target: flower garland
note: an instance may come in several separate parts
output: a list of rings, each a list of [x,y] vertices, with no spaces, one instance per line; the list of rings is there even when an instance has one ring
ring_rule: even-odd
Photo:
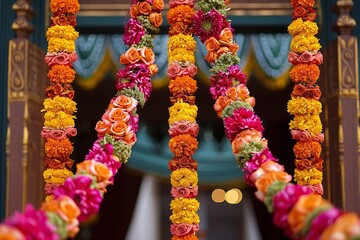
[[[170,218],[171,224],[170,231],[173,236],[172,240],[187,239],[185,240],[198,239],[196,234],[199,230],[199,225],[200,219],[197,212],[201,204],[195,199],[198,193],[198,186],[197,163],[192,157],[198,147],[198,142],[196,138],[199,131],[199,127],[196,121],[198,107],[195,104],[195,93],[197,89],[197,83],[193,78],[197,72],[197,68],[195,65],[195,55],[196,43],[192,36],[193,28],[193,20],[195,12],[193,8],[194,4],[194,0],[170,0],[169,4],[170,8],[167,14],[167,18],[170,25],[169,33],[170,37],[168,43],[168,75],[170,79],[169,85],[170,95],[170,101],[172,105],[169,109],[169,134],[171,138],[168,144],[171,152],[174,154],[174,158],[169,161],[169,168],[171,172],[171,194],[173,198],[170,205],[172,212]]]
[[[291,136],[298,142],[294,145],[295,163],[296,168],[294,178],[297,183],[301,185],[307,185],[313,188],[318,194],[323,195],[322,178],[323,161],[321,158],[321,144],[324,140],[324,135],[322,132],[322,126],[319,115],[322,110],[322,105],[319,100],[321,95],[320,88],[316,83],[320,75],[320,70],[318,66],[323,63],[323,56],[319,50],[321,47],[318,40],[315,36],[318,32],[318,28],[315,22],[316,15],[313,9],[314,1],[292,1],[292,5],[294,9],[292,16],[294,21],[288,26],[288,33],[293,37],[290,47],[288,58],[293,67],[290,72],[290,77],[295,84],[291,96],[291,100],[288,101],[288,112],[295,117],[290,123]]]
[[[76,116],[72,115],[76,112],[76,102],[73,101],[74,91],[71,85],[75,78],[75,71],[72,66],[72,63],[77,60],[77,55],[75,51],[75,41],[80,34],[73,28],[76,26],[76,14],[80,8],[78,1],[53,1],[50,2],[50,9],[52,13],[50,26],[47,31],[46,35],[48,42],[48,51],[45,57],[45,60],[49,67],[48,76],[50,80],[50,84],[46,89],[47,98],[43,101],[44,122],[44,126],[41,135],[45,142],[45,169],[43,173],[43,177],[45,181],[45,190],[46,200],[50,200],[54,198],[53,192],[55,188],[63,184],[66,178],[73,175],[72,168],[74,161],[69,158],[74,149],[69,138],[76,136],[77,132],[74,120]],[[66,2],[66,6],[61,4]]]
[[[264,202],[269,212],[273,213],[273,220],[276,226],[282,229],[285,235],[294,239],[360,239],[360,221],[356,214],[344,212],[336,208],[319,195],[319,188],[313,186],[319,183],[315,180],[321,178],[322,173],[316,169],[323,163],[320,157],[322,138],[320,120],[318,116],[321,110],[321,104],[311,99],[319,100],[320,92],[318,87],[313,85],[317,80],[319,73],[317,66],[321,61],[321,54],[316,52],[321,48],[316,38],[311,36],[317,32],[317,27],[311,23],[292,25],[290,32],[295,35],[290,49],[297,54],[307,51],[311,53],[311,59],[305,63],[299,62],[297,69],[292,71],[291,78],[297,83],[296,87],[297,91],[293,92],[293,100],[288,104],[290,111],[296,115],[293,125],[295,131],[308,131],[311,136],[310,140],[300,142],[293,148],[298,159],[308,159],[314,166],[301,173],[304,175],[295,174],[295,178],[312,186],[308,186],[294,185],[290,183],[292,177],[284,171],[284,167],[277,163],[277,159],[273,157],[262,134],[264,130],[260,119],[254,112],[255,99],[249,95],[249,91],[246,86],[246,78],[237,65],[240,60],[235,53],[238,47],[233,41],[232,28],[226,19],[227,1],[219,0],[202,0],[199,4],[200,10],[195,14],[194,27],[194,32],[206,46],[208,53],[205,58],[212,65],[211,72],[211,84],[210,91],[215,101],[214,108],[218,116],[223,119],[226,134],[232,145],[232,149],[238,164],[245,173],[245,181],[250,185],[255,186],[257,190],[255,194],[258,199]],[[303,21],[315,19],[315,14],[312,8],[315,0],[291,0],[295,18],[302,16]],[[295,61],[301,61],[301,53]],[[299,139],[303,138],[303,134],[298,134]]]
[[[51,190],[53,197],[47,197],[47,201],[43,203],[40,210],[36,210],[32,205],[27,205],[23,213],[18,212],[6,219],[4,223],[0,225],[0,239],[14,239],[18,240],[33,239],[56,240],[75,236],[79,230],[79,224],[98,211],[107,186],[113,183],[114,176],[123,163],[126,163],[131,153],[131,149],[136,141],[136,133],[138,129],[138,117],[136,110],[139,104],[143,106],[150,95],[151,87],[151,76],[157,72],[157,67],[154,63],[155,58],[152,49],[152,35],[158,32],[162,19],[161,14],[164,4],[162,0],[144,1],[132,1],[131,10],[131,18],[125,26],[124,42],[130,46],[129,50],[121,56],[120,61],[127,66],[118,72],[117,95],[111,99],[109,106],[96,126],[98,139],[94,144],[83,162],[77,164],[76,175],[69,177],[72,172],[52,170],[44,173],[45,179],[54,184],[60,185]],[[43,129],[43,134],[48,136],[45,148],[46,154],[51,161],[68,157],[72,151],[72,146],[65,136],[74,132],[72,128],[67,128],[73,121],[72,113],[76,110],[75,103],[61,96],[73,96],[73,91],[69,83],[73,81],[75,73],[70,67],[72,61],[75,57],[73,41],[77,33],[70,32],[67,28],[56,27],[48,31],[49,41],[49,52],[63,51],[64,53],[46,55],[48,64],[52,63],[49,76],[53,83],[47,90],[49,98],[44,101],[46,126],[51,130]],[[78,0],[51,0],[50,6],[53,13],[52,22],[57,23],[61,26],[76,23],[74,14],[79,10]],[[63,40],[63,38],[71,38],[72,40]]]

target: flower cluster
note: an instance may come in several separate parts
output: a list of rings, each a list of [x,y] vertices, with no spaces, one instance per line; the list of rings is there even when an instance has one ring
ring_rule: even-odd
[[[215,101],[214,108],[218,116],[224,120],[225,132],[232,145],[232,149],[239,165],[245,173],[245,180],[250,186],[255,186],[257,190],[255,194],[258,199],[264,202],[269,212],[274,213],[273,218],[275,225],[282,229],[285,235],[293,239],[355,239],[360,237],[360,220],[355,214],[342,212],[320,197],[323,191],[321,183],[322,175],[321,143],[324,139],[319,115],[321,111],[321,104],[319,100],[321,93],[319,87],[315,84],[319,76],[319,70],[318,66],[322,61],[322,55],[318,50],[320,46],[317,39],[313,35],[317,33],[317,26],[312,22],[316,16],[313,9],[314,0],[290,0],[294,10],[293,16],[296,21],[289,28],[289,32],[295,34],[289,55],[289,60],[295,65],[290,74],[292,80],[296,83],[288,105],[288,111],[296,117],[290,124],[291,134],[298,141],[294,148],[296,159],[295,181],[306,186],[290,184],[292,176],[284,171],[284,167],[277,162],[267,146],[267,140],[262,137],[263,127],[259,117],[255,115],[253,108],[256,100],[249,95],[249,91],[246,87],[246,78],[236,65],[239,61],[238,57],[230,50],[214,54],[214,49],[218,49],[218,44],[221,40],[223,29],[231,33],[229,24],[224,22],[226,11],[226,1],[220,4],[215,0],[202,0],[199,4],[201,11],[196,13],[194,31],[207,46],[209,53],[205,59],[212,65],[210,93]],[[170,166],[178,170],[178,163]],[[183,175],[192,173],[177,174],[178,180]],[[209,58],[211,52],[214,59]],[[191,193],[183,191],[185,195]],[[222,13],[222,17],[217,16]]]
[[[171,138],[168,144],[170,151],[174,154],[174,158],[169,161],[169,168],[171,172],[171,194],[173,198],[170,205],[172,212],[170,218],[171,224],[170,231],[173,236],[171,240],[198,239],[196,234],[199,230],[199,225],[200,219],[197,213],[200,205],[196,198],[198,191],[198,186],[197,163],[192,157],[198,147],[198,142],[196,138],[200,128],[196,122],[198,108],[195,104],[195,93],[197,89],[197,82],[193,79],[197,72],[197,68],[195,65],[195,56],[196,42],[192,36],[193,31],[194,5],[194,0],[171,0],[167,18],[170,25],[168,47],[168,76],[170,79],[169,86],[171,107],[169,109],[169,134]]]
[[[322,110],[322,105],[319,100],[321,95],[321,92],[317,84],[320,73],[319,65],[323,62],[323,56],[319,51],[320,47],[318,40],[315,36],[318,32],[318,28],[314,18],[304,17],[302,16],[312,16],[313,12],[312,8],[315,1],[291,1],[294,10],[293,17],[293,21],[288,27],[288,32],[293,38],[291,45],[291,50],[288,56],[289,61],[293,66],[290,72],[290,77],[295,84],[287,107],[290,114],[294,115],[294,119],[290,122],[290,128],[292,136],[297,142],[294,148],[296,169],[294,178],[297,183],[301,185],[309,185],[316,189],[318,194],[323,194],[321,183],[322,181],[322,170],[321,147],[320,143],[324,140],[322,132],[322,125],[319,115]],[[300,40],[303,43],[299,44]],[[309,41],[306,40],[313,39]]]
[[[79,223],[85,221],[93,214],[98,212],[104,194],[108,185],[113,183],[114,177],[122,163],[126,163],[131,153],[131,149],[136,140],[136,133],[138,129],[138,117],[136,113],[138,105],[143,105],[149,96],[151,88],[151,76],[155,73],[157,68],[154,61],[151,32],[143,21],[152,21],[152,12],[160,14],[163,4],[162,0],[144,1],[133,1],[131,5],[139,8],[133,18],[129,20],[128,30],[130,35],[134,33],[130,25],[137,21],[140,29],[144,29],[144,34],[140,36],[139,42],[133,42],[138,36],[127,39],[126,43],[131,45],[129,50],[121,57],[128,60],[126,68],[119,71],[120,78],[117,87],[119,91],[116,96],[110,102],[107,109],[96,126],[98,138],[83,161],[76,166],[76,175],[71,172],[73,161],[69,158],[74,148],[68,138],[77,135],[72,114],[76,111],[76,103],[72,101],[74,93],[71,84],[75,77],[75,72],[72,68],[72,64],[77,58],[76,54],[68,46],[69,40],[73,42],[78,35],[73,29],[76,22],[74,14],[79,10],[78,0],[50,0],[50,7],[53,13],[51,20],[51,27],[46,34],[50,41],[55,38],[57,43],[56,47],[49,43],[49,49],[67,49],[61,52],[51,51],[46,55],[46,61],[50,67],[49,76],[52,84],[45,90],[48,97],[44,102],[45,126],[40,134],[45,139],[46,169],[43,174],[46,183],[45,190],[48,197],[39,210],[35,210],[32,206],[27,206],[23,213],[16,213],[0,225],[0,239],[48,239],[57,240],[75,237],[79,229]],[[173,190],[179,194],[185,194],[180,187]],[[197,183],[197,176],[195,180],[189,180],[189,184]],[[190,232],[196,230],[196,226],[186,230]],[[134,52],[139,55],[136,59],[132,58]],[[196,194],[195,188],[188,194]],[[181,231],[183,226],[179,226],[177,231]],[[145,13],[148,6],[151,11]]]
[[[72,84],[75,78],[75,71],[71,65],[77,60],[77,55],[75,51],[75,41],[80,34],[74,28],[76,25],[76,19],[75,14],[79,11],[79,4],[77,0],[66,1],[64,0],[53,0],[49,2],[52,13],[52,25],[47,29],[46,35],[48,42],[48,52],[45,57],[45,61],[49,67],[48,77],[50,80],[50,84],[46,89],[47,98],[43,101],[44,122],[44,126],[41,134],[45,141],[45,170],[43,175],[45,182],[45,188],[46,200],[51,200],[53,197],[53,190],[58,186],[63,184],[66,178],[72,175],[71,171],[73,163],[70,157],[73,151],[73,147],[69,138],[76,135],[75,121],[76,104],[73,100],[74,92]],[[75,20],[64,21],[66,19],[75,19]]]

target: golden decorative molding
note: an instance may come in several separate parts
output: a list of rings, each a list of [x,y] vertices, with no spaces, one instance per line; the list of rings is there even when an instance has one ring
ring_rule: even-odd
[[[335,13],[338,15],[338,18],[335,25],[335,31],[340,35],[351,35],[351,30],[356,26],[356,22],[353,17],[349,14],[354,4],[352,0],[338,0],[334,8]]]
[[[34,28],[31,22],[32,17],[33,18],[34,14],[34,10],[31,5],[29,0],[18,0],[13,4],[12,8],[16,13],[16,18],[12,24],[12,29],[16,32],[16,36],[19,38],[28,38],[31,33],[33,32]]]

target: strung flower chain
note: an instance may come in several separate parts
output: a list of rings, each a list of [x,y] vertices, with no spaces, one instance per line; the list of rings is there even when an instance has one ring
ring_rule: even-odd
[[[77,55],[75,51],[75,41],[80,34],[73,28],[76,26],[76,18],[75,14],[79,11],[80,6],[77,0],[69,1],[56,1],[52,0],[50,3],[50,9],[52,13],[51,20],[51,25],[47,30],[46,35],[48,42],[48,51],[45,57],[45,60],[49,67],[48,76],[50,80],[50,84],[46,89],[47,98],[43,102],[44,110],[43,108],[45,122],[41,135],[45,142],[45,169],[43,175],[45,182],[45,193],[47,201],[54,198],[53,192],[55,188],[63,184],[68,177],[73,175],[72,168],[74,161],[69,158],[73,151],[73,147],[69,138],[76,136],[77,132],[74,120],[76,116],[72,115],[76,112],[76,102],[73,101],[74,91],[71,85],[75,78],[75,71],[72,66],[72,63],[77,60]],[[60,5],[65,2],[69,5]]]
[[[323,195],[322,179],[323,161],[321,157],[321,144],[325,138],[322,132],[322,126],[319,115],[322,110],[322,105],[319,100],[321,95],[320,87],[316,84],[320,74],[320,70],[318,66],[323,63],[323,56],[319,50],[321,46],[315,36],[318,32],[318,28],[315,22],[316,15],[313,9],[314,1],[307,1],[305,4],[300,1],[292,1],[294,10],[292,16],[294,21],[288,26],[288,31],[292,38],[288,58],[293,67],[290,72],[290,77],[295,84],[291,96],[291,100],[288,101],[288,112],[295,117],[290,123],[291,136],[298,142],[294,145],[295,163],[296,168],[294,178],[299,185],[306,185],[313,188],[318,194]]]
[[[48,178],[61,185],[52,190],[54,197],[43,203],[41,209],[37,211],[32,205],[27,205],[23,213],[17,213],[5,220],[4,224],[0,224],[0,239],[14,239],[18,240],[33,239],[57,240],[75,236],[79,230],[79,223],[85,221],[93,214],[98,212],[104,194],[108,185],[113,183],[114,176],[123,163],[126,163],[131,153],[131,149],[136,141],[136,133],[138,129],[138,117],[136,110],[139,104],[143,106],[150,95],[151,87],[151,76],[157,72],[157,67],[154,63],[155,59],[152,49],[152,35],[158,32],[162,19],[161,12],[164,5],[163,0],[155,0],[151,1],[133,1],[131,7],[131,18],[126,25],[123,41],[130,46],[129,50],[121,56],[120,61],[127,66],[118,71],[117,96],[112,98],[107,109],[95,127],[98,134],[98,139],[94,144],[83,162],[78,164],[76,174],[63,182],[64,174],[53,172],[47,174]],[[62,24],[69,23],[74,23],[75,19],[73,15],[79,10],[79,4],[77,0],[53,0],[49,3],[53,13],[52,20]],[[75,103],[56,97],[61,94],[57,94],[51,98],[46,100],[44,104],[46,111],[50,111],[62,117],[59,125],[67,127],[69,125],[62,119],[75,111]],[[61,37],[68,37],[73,39],[76,34],[63,30],[55,29],[50,31],[53,37],[58,39],[49,44],[49,49],[74,52],[70,40],[63,41]],[[53,76],[57,79],[56,83],[69,84],[70,80],[68,76],[70,71],[64,69],[70,64],[69,60],[59,57],[59,62],[68,62],[55,68]],[[72,149],[63,147],[59,148],[59,143],[48,137],[48,143],[55,147],[47,154],[50,158],[57,156],[64,157],[70,155]],[[64,142],[63,132],[53,132],[49,131],[48,136],[56,136],[55,140],[63,141],[61,146],[71,146],[71,143]],[[70,91],[68,86],[59,85],[65,90],[59,92]],[[58,92],[57,84],[53,91]],[[66,135],[71,131],[65,128]]]
[[[198,142],[196,138],[200,129],[196,122],[197,112],[197,108],[194,95],[197,89],[197,83],[193,78],[197,72],[197,68],[195,65],[195,53],[196,43],[192,36],[193,29],[194,5],[194,1],[171,0],[169,3],[170,8],[167,14],[167,18],[170,25],[169,33],[170,37],[168,43],[168,75],[170,79],[169,85],[170,95],[170,101],[172,105],[169,109],[169,134],[171,138],[169,142],[169,147],[175,157],[169,161],[169,168],[171,172],[171,194],[173,198],[170,205],[172,212],[170,219],[172,223],[170,229],[172,236],[172,240],[188,239],[186,240],[197,239],[196,233],[199,231],[199,225],[200,219],[197,212],[201,204],[195,199],[198,193],[198,184],[197,163],[192,157],[198,147]]]
[[[275,162],[279,161],[274,158],[267,146],[267,140],[263,138],[262,133],[264,129],[261,121],[254,111],[255,99],[249,96],[249,91],[246,86],[246,78],[237,65],[240,61],[236,54],[238,46],[233,41],[232,28],[226,19],[227,3],[220,0],[202,0],[199,4],[200,10],[195,14],[194,32],[206,46],[208,53],[205,58],[212,66],[211,71],[211,84],[210,91],[215,101],[214,108],[218,116],[223,119],[226,134],[232,145],[232,149],[238,164],[245,173],[245,181],[250,185],[254,186],[258,189],[255,194],[258,199],[264,202],[269,212],[273,213],[273,220],[276,226],[283,229],[285,235],[294,239],[358,239],[360,235],[360,221],[355,213],[346,213],[336,208],[318,194],[321,187],[294,185],[290,183],[292,177],[284,171],[284,167]],[[289,110],[300,117],[294,130],[301,131],[307,130],[311,137],[310,141],[302,141],[297,151],[299,160],[312,158],[316,161],[321,162],[319,158],[321,150],[320,143],[323,139],[318,115],[321,111],[321,105],[316,101],[311,102],[313,98],[317,100],[320,96],[318,87],[313,86],[318,78],[317,64],[321,62],[321,55],[317,52],[320,47],[317,39],[313,36],[317,31],[317,27],[310,22],[306,24],[292,25],[290,32],[295,35],[291,48],[294,53],[298,55],[294,62],[301,61],[301,57],[310,58],[306,63],[299,62],[299,71],[291,74],[292,79],[298,83],[297,87],[301,89],[293,94],[293,100],[289,105]],[[294,18],[300,18],[304,21],[315,19],[315,14],[312,8],[315,0],[290,0],[294,10]],[[305,54],[301,55],[305,50],[311,53],[310,57]],[[312,179],[319,179],[315,170]],[[300,179],[300,175],[295,174],[295,178]],[[300,133],[299,138],[304,134]]]

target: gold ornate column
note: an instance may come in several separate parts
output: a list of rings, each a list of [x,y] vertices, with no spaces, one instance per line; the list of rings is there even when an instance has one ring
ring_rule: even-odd
[[[46,80],[46,66],[44,60],[45,55],[44,51],[29,41],[29,36],[34,29],[30,21],[34,13],[31,5],[31,1],[25,0],[17,0],[13,5],[12,9],[16,12],[17,16],[12,25],[12,29],[16,32],[16,38],[9,41],[9,54],[8,59],[9,63],[8,74],[8,116],[7,151],[7,180],[6,215],[12,214],[16,210],[22,210],[25,203],[31,203],[37,206],[40,204],[43,198],[43,183],[41,174],[43,169],[42,142],[40,135],[43,120],[41,112]]]
[[[327,192],[328,196],[334,204],[347,210],[360,213],[360,204],[359,151],[359,126],[358,122],[359,118],[358,80],[358,42],[356,37],[351,34],[351,30],[356,26],[356,22],[350,15],[350,11],[354,4],[352,0],[337,0],[333,8],[338,16],[334,29],[338,34],[336,40],[329,45],[325,53],[325,63],[322,70],[322,83],[325,86],[323,95],[326,102],[325,113],[326,146]]]

